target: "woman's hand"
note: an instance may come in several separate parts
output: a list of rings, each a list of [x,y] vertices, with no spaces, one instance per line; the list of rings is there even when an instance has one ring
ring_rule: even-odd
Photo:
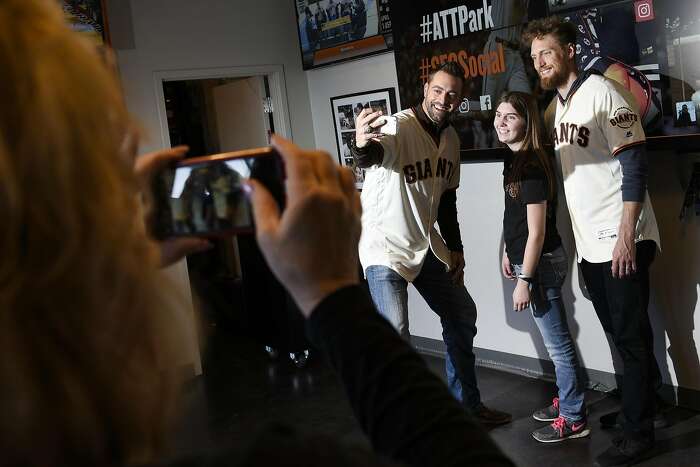
[[[505,278],[510,280],[514,280],[515,279],[511,263],[506,252],[505,251],[503,252],[501,268],[502,266],[502,273]]]
[[[522,280],[518,280],[515,289],[513,293],[513,307],[514,311],[522,311],[530,306],[530,293],[529,284]]]
[[[280,212],[271,194],[262,184],[252,179],[248,183],[253,190],[252,203],[256,226],[256,237],[262,252],[274,274],[292,295],[305,317],[309,317],[315,308],[324,298],[342,287],[359,283],[358,269],[358,243],[361,231],[361,205],[352,174],[347,168],[340,168],[326,152],[303,150],[289,141],[274,135],[272,142],[284,161],[287,175],[286,184],[287,203],[284,211]]]
[[[134,162],[134,171],[140,183],[145,202],[145,222],[148,232],[151,233],[153,222],[155,222],[154,204],[152,199],[151,186],[154,177],[171,164],[183,158],[189,148],[185,145],[159,150],[139,156]],[[165,267],[173,264],[188,255],[211,249],[213,245],[206,239],[195,237],[175,237],[170,239],[156,240],[161,251],[161,266]]]

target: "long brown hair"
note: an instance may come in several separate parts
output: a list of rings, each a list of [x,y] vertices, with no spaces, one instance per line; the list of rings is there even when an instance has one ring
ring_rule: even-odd
[[[525,120],[526,126],[524,138],[520,150],[513,155],[509,182],[517,184],[519,193],[519,186],[527,170],[534,167],[538,167],[545,173],[548,189],[548,199],[552,200],[556,193],[556,179],[551,158],[543,146],[543,131],[537,104],[533,96],[524,92],[513,91],[502,94],[497,104],[506,103],[511,104],[519,116]]]
[[[62,13],[55,0],[3,0],[0,4],[0,67],[3,77],[0,98],[0,211],[4,220],[0,233],[0,338],[0,465],[48,466],[123,463],[154,460],[162,447],[175,384],[163,370],[177,361],[182,328],[171,288],[166,286],[158,266],[158,253],[143,230],[132,159],[122,150],[126,128],[132,127],[115,79],[98,57],[94,47],[64,26]]]

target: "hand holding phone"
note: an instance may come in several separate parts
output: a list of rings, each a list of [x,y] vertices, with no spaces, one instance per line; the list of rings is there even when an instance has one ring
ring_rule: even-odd
[[[396,135],[397,131],[397,118],[394,116],[382,116],[377,119],[381,125],[379,129],[382,134],[391,135]]]
[[[159,173],[154,179],[152,193],[155,207],[153,229],[155,236],[160,239],[182,236],[214,237],[254,231],[252,213],[245,184],[247,178],[257,178],[273,193],[281,208],[284,203],[284,169],[280,158],[272,148],[266,147],[187,159],[172,165]]]
[[[396,135],[397,122],[396,117],[392,116],[382,115],[382,110],[378,110],[374,111],[370,108],[364,108],[358,116],[355,122],[355,143],[358,148],[362,148],[371,140],[377,140],[385,135]]]
[[[138,156],[134,164],[134,172],[141,185],[145,203],[145,222],[149,234],[153,235],[154,215],[155,211],[151,189],[153,178],[164,169],[182,159],[189,149],[188,147],[183,145],[170,148],[161,149]],[[170,266],[188,255],[208,250],[213,246],[207,239],[196,237],[175,237],[156,241],[160,251],[160,262],[163,267]]]
[[[340,167],[323,151],[303,151],[291,142],[275,136],[272,141],[282,156],[289,176],[286,209],[282,212],[278,209],[270,192],[255,180],[251,182],[254,187],[252,197],[257,228],[256,237],[262,252],[273,272],[292,295],[304,315],[308,317],[321,300],[338,289],[359,282],[358,271],[358,245],[361,229],[360,219],[361,207],[352,172],[346,168]]]

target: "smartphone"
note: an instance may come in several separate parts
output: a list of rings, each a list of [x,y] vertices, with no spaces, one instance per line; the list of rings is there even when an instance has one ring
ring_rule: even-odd
[[[391,135],[396,135],[397,131],[397,118],[393,116],[381,116],[376,120],[381,121],[385,121],[380,128],[380,132],[384,134]]]
[[[254,231],[253,215],[248,194],[244,187],[245,178],[254,178],[268,188],[282,210],[284,207],[284,184],[285,174],[282,160],[273,148],[265,147],[192,158],[183,160],[161,172],[153,181],[152,188],[154,211],[151,228],[155,237],[161,239],[179,236],[217,237]]]

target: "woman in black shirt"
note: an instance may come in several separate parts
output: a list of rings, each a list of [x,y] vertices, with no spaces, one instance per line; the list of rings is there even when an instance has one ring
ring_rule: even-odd
[[[567,257],[556,229],[556,183],[551,158],[542,147],[541,128],[536,102],[531,95],[519,92],[510,92],[503,95],[496,110],[494,125],[498,138],[513,152],[505,159],[504,176],[505,206],[503,223],[505,248],[502,261],[502,272],[505,277],[516,282],[513,298],[513,309],[519,312],[531,306],[533,316],[554,364],[559,393],[551,405],[534,413],[532,418],[553,423],[531,433],[539,442],[555,442],[587,436],[590,431],[587,427],[582,386],[578,378],[579,363],[567,324],[561,292],[567,269]]]

